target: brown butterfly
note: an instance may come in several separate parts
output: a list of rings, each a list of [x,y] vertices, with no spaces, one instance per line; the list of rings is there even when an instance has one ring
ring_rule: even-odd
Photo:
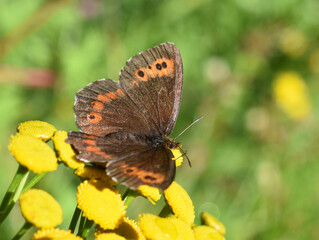
[[[77,124],[82,132],[69,132],[66,142],[72,144],[79,153],[76,158],[86,162],[92,162],[105,163],[106,173],[119,183],[123,183],[130,188],[136,189],[141,185],[147,185],[163,189],[167,188],[174,179],[176,168],[171,149],[180,148],[181,145],[168,137],[175,125],[179,110],[181,98],[183,79],[183,69],[181,56],[179,51],[173,43],[164,43],[138,54],[127,61],[126,66],[120,71],[119,82],[107,79],[101,80],[91,83],[76,94],[74,108]]]

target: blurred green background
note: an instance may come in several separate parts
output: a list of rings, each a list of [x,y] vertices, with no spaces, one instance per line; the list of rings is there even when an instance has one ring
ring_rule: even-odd
[[[8,142],[18,123],[28,120],[42,120],[53,124],[58,130],[77,130],[72,107],[75,93],[90,82],[103,78],[118,79],[118,74],[127,59],[140,52],[163,42],[174,42],[180,50],[184,65],[184,86],[180,112],[172,137],[176,135],[201,115],[205,118],[179,138],[193,165],[190,169],[187,163],[178,169],[176,181],[186,189],[194,203],[198,224],[200,211],[208,211],[224,223],[227,229],[226,238],[231,240],[258,239],[319,239],[319,126],[318,122],[319,86],[319,26],[318,22],[319,2],[315,0],[226,0],[222,1],[214,0],[143,0],[19,1],[1,0],[0,5],[0,167],[0,194],[1,200],[10,183],[18,165],[7,149]],[[60,165],[58,170],[48,174],[36,187],[48,190],[60,203],[64,211],[64,221],[61,227],[67,229],[75,207],[75,193],[79,180],[72,174],[72,170]],[[2,239],[9,239],[24,223],[18,205],[0,229]],[[163,205],[163,201],[156,207],[139,197],[133,203],[128,214],[135,219],[142,212],[158,213]]]

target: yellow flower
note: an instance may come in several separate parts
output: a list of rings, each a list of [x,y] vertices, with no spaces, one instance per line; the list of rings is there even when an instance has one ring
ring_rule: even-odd
[[[281,49],[284,53],[293,58],[301,56],[304,53],[308,46],[307,40],[304,34],[301,32],[295,29],[287,29],[281,34],[280,41]]]
[[[82,238],[77,236],[73,235],[70,230],[67,231],[59,229],[54,228],[51,228],[47,229],[41,229],[36,232],[33,236],[32,240],[49,240],[47,239],[54,240],[82,240]]]
[[[193,229],[193,230],[195,237],[196,240],[225,240],[224,236],[219,233],[221,232],[219,232],[213,228],[212,228],[208,226],[198,226]]]
[[[8,147],[11,153],[16,159],[19,163],[35,173],[39,173],[56,170],[57,166],[57,159],[53,150],[45,143],[41,140],[27,135],[16,134],[15,136],[11,136],[9,145]]]
[[[44,191],[39,189],[30,189],[24,193],[20,196],[19,200],[21,211],[26,220],[34,225],[39,228],[50,228],[56,226],[62,222],[62,210],[59,204],[51,195]]]
[[[154,187],[151,187],[147,185],[141,185],[138,189],[138,190],[143,196],[147,197],[150,202],[155,205],[155,202],[159,200],[161,197],[161,195],[159,189]]]
[[[108,232],[110,233],[102,233],[98,235],[93,239],[97,240],[125,240],[127,239],[115,233]]]
[[[89,219],[100,225],[104,229],[112,229],[116,228],[120,224],[124,217],[126,213],[126,207],[121,199],[121,195],[106,187],[104,182],[92,181],[94,180],[89,181],[85,180],[84,182],[80,184],[78,188],[77,197],[78,207],[83,211],[83,215]]]
[[[52,138],[53,135],[56,130],[56,128],[50,124],[46,122],[40,121],[25,121],[27,122],[20,123],[17,128],[18,132],[22,135],[27,135],[44,140],[48,140]]]
[[[140,228],[135,221],[126,217],[125,217],[121,223],[116,229],[112,230],[105,230],[99,227],[96,227],[95,236],[96,238],[101,235],[105,236],[103,235],[106,233],[115,233],[119,235],[120,236],[124,237],[124,239],[137,240],[145,240],[145,238]]]
[[[58,153],[61,160],[68,166],[74,169],[78,169],[79,168],[84,167],[85,164],[76,158],[76,154],[70,144],[67,144],[65,141],[67,137],[67,132],[63,131],[56,131],[52,139],[53,141],[54,147]]]
[[[187,193],[179,184],[174,181],[173,181],[171,185],[165,190],[164,191],[164,195],[168,204],[170,205],[175,215],[186,223],[190,225],[195,222],[194,221],[195,217],[194,207],[191,199]]]
[[[96,180],[105,182],[108,186],[112,186],[117,184],[112,180],[112,178],[107,175],[105,170],[97,167],[89,166],[84,166],[83,168],[79,168],[74,172],[77,176],[81,178],[81,179]]]
[[[225,234],[226,230],[225,226],[213,216],[206,212],[204,212],[201,214],[201,218],[204,224],[209,226],[217,230],[217,231],[223,235]]]
[[[285,72],[278,75],[275,80],[273,84],[273,90],[275,99],[280,107],[287,113],[291,118],[299,120],[304,119],[309,116],[312,107],[309,99],[307,93],[307,88],[302,78],[295,72]]]
[[[146,238],[150,240],[185,240],[183,239],[191,240],[195,240],[194,235],[190,226],[183,221],[175,217],[173,218],[163,218],[150,214],[142,214],[139,220],[139,224]]]
[[[172,160],[175,160],[176,167],[180,166],[182,164],[183,160],[182,154],[180,150],[176,148],[177,149],[170,149],[170,150],[172,153],[174,157]]]

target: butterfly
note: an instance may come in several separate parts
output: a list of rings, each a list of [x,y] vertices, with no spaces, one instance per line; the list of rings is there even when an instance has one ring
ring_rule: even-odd
[[[93,82],[77,92],[74,107],[76,122],[81,132],[69,132],[66,142],[72,145],[78,152],[77,158],[85,162],[94,162],[99,164],[105,164],[107,175],[117,182],[123,184],[132,189],[136,189],[141,185],[147,185],[165,190],[171,184],[175,176],[176,168],[171,149],[181,149],[181,144],[168,137],[174,127],[179,112],[183,81],[183,67],[180,52],[173,43],[163,43],[138,54],[127,61],[125,67],[121,70],[118,83],[108,78]]]

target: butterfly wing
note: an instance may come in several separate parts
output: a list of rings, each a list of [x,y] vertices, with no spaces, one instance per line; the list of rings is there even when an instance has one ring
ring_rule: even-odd
[[[78,132],[70,132],[66,142],[71,144],[79,151],[79,155],[76,156],[83,161],[96,162],[106,162],[106,170],[108,175],[118,182],[126,185],[131,188],[135,189],[142,185],[148,185],[162,189],[166,189],[174,179],[175,173],[175,162],[171,160],[173,156],[171,152],[164,147],[155,148],[151,147],[148,139],[135,134],[125,133],[118,133],[110,134],[104,137],[99,137]]]
[[[76,118],[76,122],[79,128],[85,133],[100,136],[104,136],[108,134],[121,131],[128,132],[134,132],[140,134],[146,135],[151,131],[151,127],[141,111],[139,111],[138,106],[131,101],[130,97],[125,92],[119,83],[115,82],[112,80],[99,80],[88,85],[77,93],[74,108]]]
[[[136,189],[141,185],[148,185],[154,187],[160,188],[164,190],[170,185],[174,178],[176,169],[175,165],[175,161],[172,161],[172,154],[169,150],[164,147],[159,147],[137,155],[125,158],[124,160],[118,161],[109,161],[107,165],[107,174],[113,178],[116,181],[124,184],[131,188]]]
[[[170,134],[175,124],[179,110],[180,105],[183,77],[183,70],[181,56],[176,46],[171,43],[163,43],[139,54],[127,61],[126,65],[122,70],[120,74],[120,85],[147,119],[148,123],[151,127],[152,131],[149,135],[156,135],[161,136]]]
[[[148,139],[142,136],[135,134],[123,132],[112,133],[107,135],[103,137],[99,137],[94,135],[90,135],[80,132],[69,132],[66,142],[73,145],[78,152],[77,158],[85,162],[98,162],[119,161],[128,157],[135,156],[148,151],[153,148]]]

